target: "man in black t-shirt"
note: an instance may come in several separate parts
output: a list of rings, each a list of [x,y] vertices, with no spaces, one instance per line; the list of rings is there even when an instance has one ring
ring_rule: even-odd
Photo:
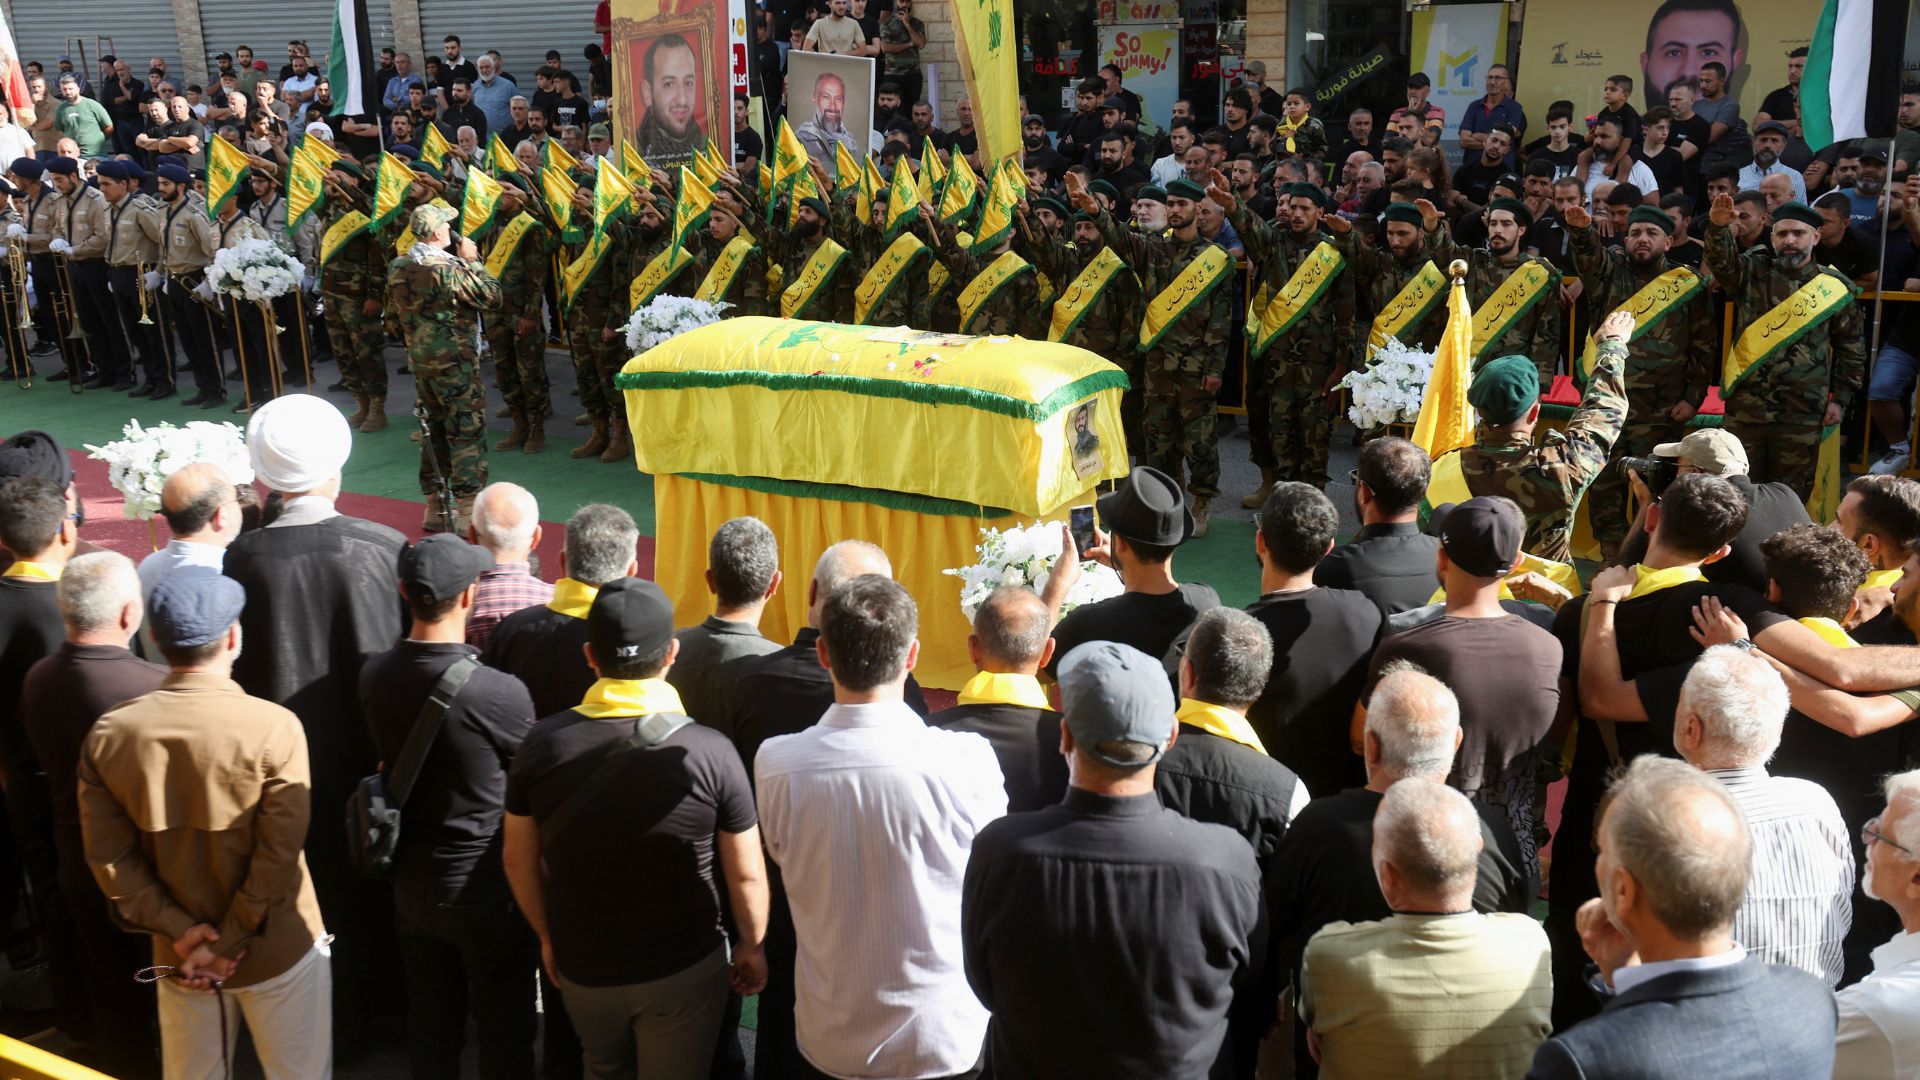
[[[1778,483],[1754,484],[1747,474],[1749,466],[1746,452],[1739,440],[1722,429],[1708,428],[1692,432],[1678,442],[1657,444],[1652,451],[1653,456],[1671,460],[1680,474],[1702,473],[1728,480],[1749,506],[1744,525],[1728,543],[1728,554],[1703,566],[1703,573],[1707,582],[1741,584],[1757,593],[1765,593],[1767,577],[1759,546],[1771,535],[1793,525],[1810,521],[1803,502],[1789,485]],[[1628,533],[1618,557],[1621,563],[1629,566],[1647,559],[1646,511],[1654,501],[1642,478],[1629,480],[1642,509]]]
[[[588,660],[599,679],[578,706],[540,720],[515,757],[507,782],[504,865],[515,896],[541,944],[545,966],[559,986],[592,1075],[631,1075],[642,1058],[662,1076],[706,1077],[723,1027],[729,992],[756,994],[766,985],[765,938],[768,894],[755,805],[745,770],[726,737],[685,717],[677,694],[663,677],[677,654],[672,605],[657,584],[624,577],[600,588],[587,615]]]
[[[1207,585],[1178,583],[1173,574],[1173,551],[1193,535],[1195,524],[1178,485],[1167,474],[1146,465],[1134,468],[1122,489],[1101,496],[1096,505],[1098,518],[1107,524],[1111,536],[1095,531],[1095,544],[1083,556],[1114,567],[1127,589],[1124,594],[1075,609],[1054,628],[1055,653],[1046,670],[1057,679],[1058,659],[1086,641],[1104,640],[1129,645],[1150,656],[1165,657],[1177,637],[1199,614],[1220,604],[1218,594]]]
[[[1817,198],[1813,204],[1824,223],[1818,230],[1818,242],[1814,254],[1814,261],[1833,267],[1861,288],[1872,289],[1878,281],[1879,265],[1878,247],[1859,230],[1851,225],[1852,201],[1845,193],[1831,191]]]
[[[408,794],[393,879],[394,915],[407,987],[410,1064],[416,1076],[457,1074],[467,1018],[474,1019],[481,1059],[517,1075],[531,1075],[536,1024],[535,988],[526,973],[538,964],[537,942],[513,904],[501,863],[501,823],[508,768],[535,719],[531,698],[520,679],[484,666],[474,668],[436,720],[437,730]],[[390,784],[424,706],[447,670],[463,659],[477,662],[478,651],[463,640],[480,573],[494,564],[490,552],[447,533],[417,541],[400,552],[397,575],[413,621],[407,638],[395,648],[370,658],[360,672],[360,704]]]

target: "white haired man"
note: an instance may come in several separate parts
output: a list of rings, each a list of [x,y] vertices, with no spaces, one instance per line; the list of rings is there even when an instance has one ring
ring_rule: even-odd
[[[500,621],[515,612],[551,602],[555,587],[532,574],[530,558],[543,536],[537,500],[526,488],[509,482],[493,482],[477,495],[466,540],[491,552],[495,565],[480,574],[477,594],[466,627],[466,643],[484,649]]]
[[[1920,1071],[1920,1011],[1913,1006],[1920,993],[1920,769],[1888,776],[1884,782],[1885,810],[1862,829],[1868,855],[1862,881],[1867,895],[1896,909],[1903,930],[1873,951],[1873,973],[1837,994],[1838,1026],[1834,1077],[1875,1076],[1910,1077]]]

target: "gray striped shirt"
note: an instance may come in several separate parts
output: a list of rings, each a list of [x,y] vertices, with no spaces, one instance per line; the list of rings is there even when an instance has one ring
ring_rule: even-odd
[[[1797,967],[1836,985],[1843,972],[1842,942],[1850,927],[1855,867],[1847,827],[1832,797],[1821,786],[1802,779],[1770,776],[1763,767],[1708,770],[1726,786],[1748,821],[1753,847],[1752,870],[1745,899],[1734,921],[1733,938],[1762,960]]]

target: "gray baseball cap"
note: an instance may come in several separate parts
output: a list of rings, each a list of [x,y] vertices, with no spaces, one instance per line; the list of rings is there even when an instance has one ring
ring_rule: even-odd
[[[1164,665],[1130,646],[1108,641],[1090,641],[1075,648],[1059,662],[1059,682],[1066,723],[1077,747],[1115,767],[1128,768],[1158,761],[1175,726],[1176,703]],[[1098,752],[1099,743],[1128,740],[1155,747],[1153,756],[1144,762],[1116,760]]]

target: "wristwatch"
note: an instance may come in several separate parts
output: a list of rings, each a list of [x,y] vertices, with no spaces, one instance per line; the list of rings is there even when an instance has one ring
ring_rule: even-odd
[[[1750,639],[1744,637],[1728,643],[1733,647],[1749,652],[1757,650],[1757,645]]]

